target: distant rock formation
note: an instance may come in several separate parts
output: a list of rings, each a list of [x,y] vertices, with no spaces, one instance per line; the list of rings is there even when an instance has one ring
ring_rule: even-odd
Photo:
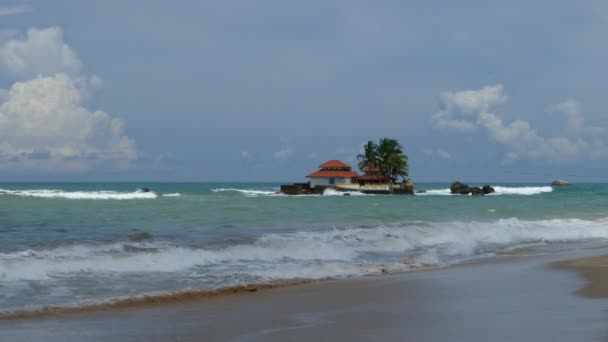
[[[562,180],[556,180],[551,183],[552,186],[567,186],[571,184],[567,182]]]
[[[488,185],[484,185],[482,188],[482,190],[484,194],[488,194],[495,193],[495,189],[492,186]]]
[[[492,186],[488,185],[484,185],[483,187],[470,187],[469,185],[456,181],[450,187],[450,191],[452,194],[473,195],[478,196],[483,195],[490,194],[495,192],[495,190]]]

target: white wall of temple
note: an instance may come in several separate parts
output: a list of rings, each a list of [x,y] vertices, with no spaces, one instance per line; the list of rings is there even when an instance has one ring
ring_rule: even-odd
[[[313,188],[318,185],[321,186],[334,186],[337,184],[351,184],[353,179],[349,178],[310,178],[310,184],[311,188]]]

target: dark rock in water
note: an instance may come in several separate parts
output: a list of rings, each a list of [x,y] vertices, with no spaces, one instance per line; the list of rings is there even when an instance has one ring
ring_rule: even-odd
[[[344,193],[343,196],[349,196],[352,194],[348,193]]]
[[[143,233],[140,233],[129,235],[129,239],[132,241],[136,241],[136,242],[140,241],[151,240],[153,239],[153,236],[149,233],[145,232],[141,232]]]
[[[461,191],[462,191],[469,188],[469,186],[460,182],[456,181],[457,182],[453,182],[450,188],[451,193],[461,193]]]
[[[567,182],[562,180],[556,180],[551,183],[552,186],[567,186],[571,184]]]
[[[452,194],[473,195],[483,195],[493,193],[495,192],[495,189],[489,185],[484,185],[482,188],[478,187],[470,187],[469,185],[459,182],[455,182],[451,184],[450,190]]]
[[[485,195],[484,194],[483,190],[479,187],[472,187],[470,188],[469,188],[471,192],[471,195],[477,195],[475,196],[483,195]]]
[[[152,191],[148,188],[139,188],[138,191],[140,192],[144,192],[144,193]]]
[[[466,184],[459,182],[455,182],[451,184],[450,190],[452,194],[458,194],[467,195],[472,193],[472,188],[470,187]]]
[[[495,193],[495,189],[492,186],[488,185],[484,185],[482,188],[482,190],[484,194],[488,194]]]
[[[428,191],[424,190],[420,190],[416,191],[416,193],[425,193]]]

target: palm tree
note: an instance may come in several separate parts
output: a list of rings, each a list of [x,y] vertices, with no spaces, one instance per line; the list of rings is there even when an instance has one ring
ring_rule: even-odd
[[[367,144],[363,146],[363,153],[356,156],[359,161],[358,166],[361,171],[365,172],[372,168],[376,168],[378,163],[377,153],[378,147],[374,142],[370,140]]]
[[[405,181],[409,174],[408,157],[403,151],[403,147],[399,144],[397,140],[388,138],[381,138],[377,144],[370,140],[363,148],[363,153],[358,155],[357,158],[359,161],[358,165],[362,172],[368,171],[371,169],[378,169],[389,184],[389,190],[392,191],[392,184],[401,176]]]
[[[405,180],[409,174],[408,158],[403,151],[403,148],[396,139],[382,138],[377,145],[377,151],[378,165],[383,175],[389,183],[389,190],[392,190],[392,183],[396,181],[399,176]]]

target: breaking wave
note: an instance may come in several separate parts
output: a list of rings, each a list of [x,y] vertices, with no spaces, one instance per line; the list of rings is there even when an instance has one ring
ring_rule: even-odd
[[[0,254],[0,280],[5,281],[28,280],[42,280],[79,274],[166,273],[185,271],[197,273],[213,271],[214,275],[234,279],[236,273],[245,279],[253,277],[265,280],[300,278],[317,278],[371,274],[391,270],[403,270],[420,265],[443,265],[484,254],[491,254],[512,246],[558,242],[574,242],[595,239],[608,239],[608,219],[595,220],[563,219],[527,221],[512,218],[489,222],[414,223],[370,228],[353,228],[264,235],[251,242],[212,248],[195,248],[175,245],[160,241],[138,242],[133,241],[101,245],[73,245],[44,250],[27,250]]]
[[[219,189],[214,189],[209,191],[217,193],[222,192],[234,192],[243,194],[243,195],[252,197],[259,196],[283,196],[283,194],[282,194],[277,191],[255,190],[244,189],[228,188],[217,188]]]
[[[169,194],[164,194],[161,196],[166,197],[181,197],[181,194],[179,193],[171,193]]]
[[[158,194],[154,192],[147,192],[139,191],[127,192],[105,191],[69,191],[44,189],[34,190],[10,190],[0,189],[0,195],[9,195],[22,197],[45,198],[77,199],[108,200],[122,200],[145,199],[153,199],[158,197]]]
[[[346,195],[361,196],[365,196],[368,194],[361,193],[363,192],[353,191],[338,191],[334,189],[330,188],[324,189],[323,196],[342,196]]]
[[[152,239],[137,239],[107,244],[78,244],[46,249],[29,249],[0,254],[0,306],[9,311],[23,309],[22,302],[10,302],[16,298],[31,298],[32,284],[42,289],[34,299],[37,306],[59,306],[72,305],[77,298],[111,302],[117,298],[135,298],[146,293],[170,294],[185,290],[201,291],[238,286],[256,287],[261,284],[358,276],[400,272],[416,269],[449,265],[471,259],[512,251],[516,248],[547,244],[604,240],[608,239],[608,218],[596,220],[560,219],[528,221],[512,218],[486,222],[445,222],[441,223],[415,222],[368,228],[350,228],[263,235],[251,240],[220,246],[193,247]]]
[[[531,187],[513,187],[493,186],[496,192],[490,195],[536,195],[544,193],[549,193],[553,191],[553,189],[551,186]],[[417,193],[417,195],[452,195],[449,188],[444,189],[439,189],[427,190],[423,193]]]

